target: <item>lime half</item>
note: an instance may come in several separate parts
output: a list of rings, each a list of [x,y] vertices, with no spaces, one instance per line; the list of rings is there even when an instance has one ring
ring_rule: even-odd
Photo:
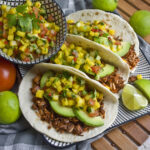
[[[123,89],[122,95],[122,99],[124,106],[130,110],[138,110],[143,108],[147,106],[148,105],[148,101],[143,95],[140,91],[133,86],[129,84],[126,84],[124,88]]]

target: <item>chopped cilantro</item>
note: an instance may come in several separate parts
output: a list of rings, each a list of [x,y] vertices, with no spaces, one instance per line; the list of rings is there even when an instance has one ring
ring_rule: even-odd
[[[39,24],[42,22],[38,19],[34,18],[32,22],[33,23],[33,27],[35,30],[39,30],[40,28]]]
[[[8,25],[10,27],[15,26],[17,23],[17,15],[15,14],[9,14],[7,15]]]
[[[25,4],[23,5],[19,5],[16,7],[16,11],[19,13],[26,13],[27,11],[27,5]]]
[[[63,72],[63,76],[68,79],[69,79],[70,75],[68,72]]]
[[[25,32],[31,32],[32,30],[32,19],[28,16],[19,16],[19,24],[20,26],[22,31]]]

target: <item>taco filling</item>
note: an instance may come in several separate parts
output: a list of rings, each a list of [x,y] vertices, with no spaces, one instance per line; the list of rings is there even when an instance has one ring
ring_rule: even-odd
[[[69,43],[65,42],[61,48],[61,49],[50,61],[53,63],[71,66],[84,72],[89,76],[94,79],[100,82],[114,93],[118,93],[120,89],[122,89],[124,85],[124,81],[123,79],[118,72],[118,68],[115,67],[115,66],[105,63],[102,59],[98,51],[96,50],[83,49],[83,48],[74,44]]]
[[[103,100],[104,97],[102,93],[94,89],[91,89],[87,84],[85,80],[81,78],[71,74],[67,72],[58,73],[49,71],[41,75],[37,75],[33,80],[31,91],[33,95],[33,102],[32,109],[34,109],[42,121],[46,121],[49,125],[48,124],[48,128],[54,127],[58,132],[65,132],[80,135],[84,132],[87,131],[93,127],[102,126],[104,123],[102,118],[105,118],[105,112],[103,108],[104,107]]]
[[[115,36],[115,30],[111,29],[110,25],[108,25],[105,21],[101,21],[95,20],[93,23],[89,22],[85,22],[81,21],[77,22],[74,22],[74,20],[69,20],[67,21],[68,33],[76,35],[79,35],[96,42],[104,46],[112,51],[117,54],[124,59],[125,63],[126,61],[130,67],[130,69],[132,69],[136,66],[139,61],[139,59],[136,54],[134,50],[134,45],[130,45],[132,44],[130,42],[126,42],[121,39],[120,38]]]

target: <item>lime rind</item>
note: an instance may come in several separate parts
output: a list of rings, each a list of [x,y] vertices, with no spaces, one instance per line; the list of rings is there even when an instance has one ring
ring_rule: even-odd
[[[123,90],[122,95],[122,99],[124,106],[130,110],[138,110],[144,108],[148,105],[148,101],[140,91],[133,86],[128,84],[126,84]]]

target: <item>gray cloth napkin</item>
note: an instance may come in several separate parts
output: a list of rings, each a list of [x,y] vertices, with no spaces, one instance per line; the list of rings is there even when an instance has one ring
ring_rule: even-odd
[[[43,139],[42,135],[37,132],[32,128],[30,126],[23,116],[15,123],[10,125],[0,125],[0,150],[54,150],[57,148],[54,148],[48,145]],[[88,8],[92,8],[91,1],[92,0],[55,0],[59,3],[63,10],[65,14],[66,15],[67,15],[75,11]],[[101,136],[103,135],[101,135],[99,136],[94,138],[77,144],[72,146],[73,147],[65,148],[65,150],[76,150],[74,149],[83,150],[91,150],[91,148],[90,143]],[[150,45],[144,41],[140,36],[139,38],[140,44],[140,48],[144,55],[145,53],[147,60],[149,60],[150,62]]]

